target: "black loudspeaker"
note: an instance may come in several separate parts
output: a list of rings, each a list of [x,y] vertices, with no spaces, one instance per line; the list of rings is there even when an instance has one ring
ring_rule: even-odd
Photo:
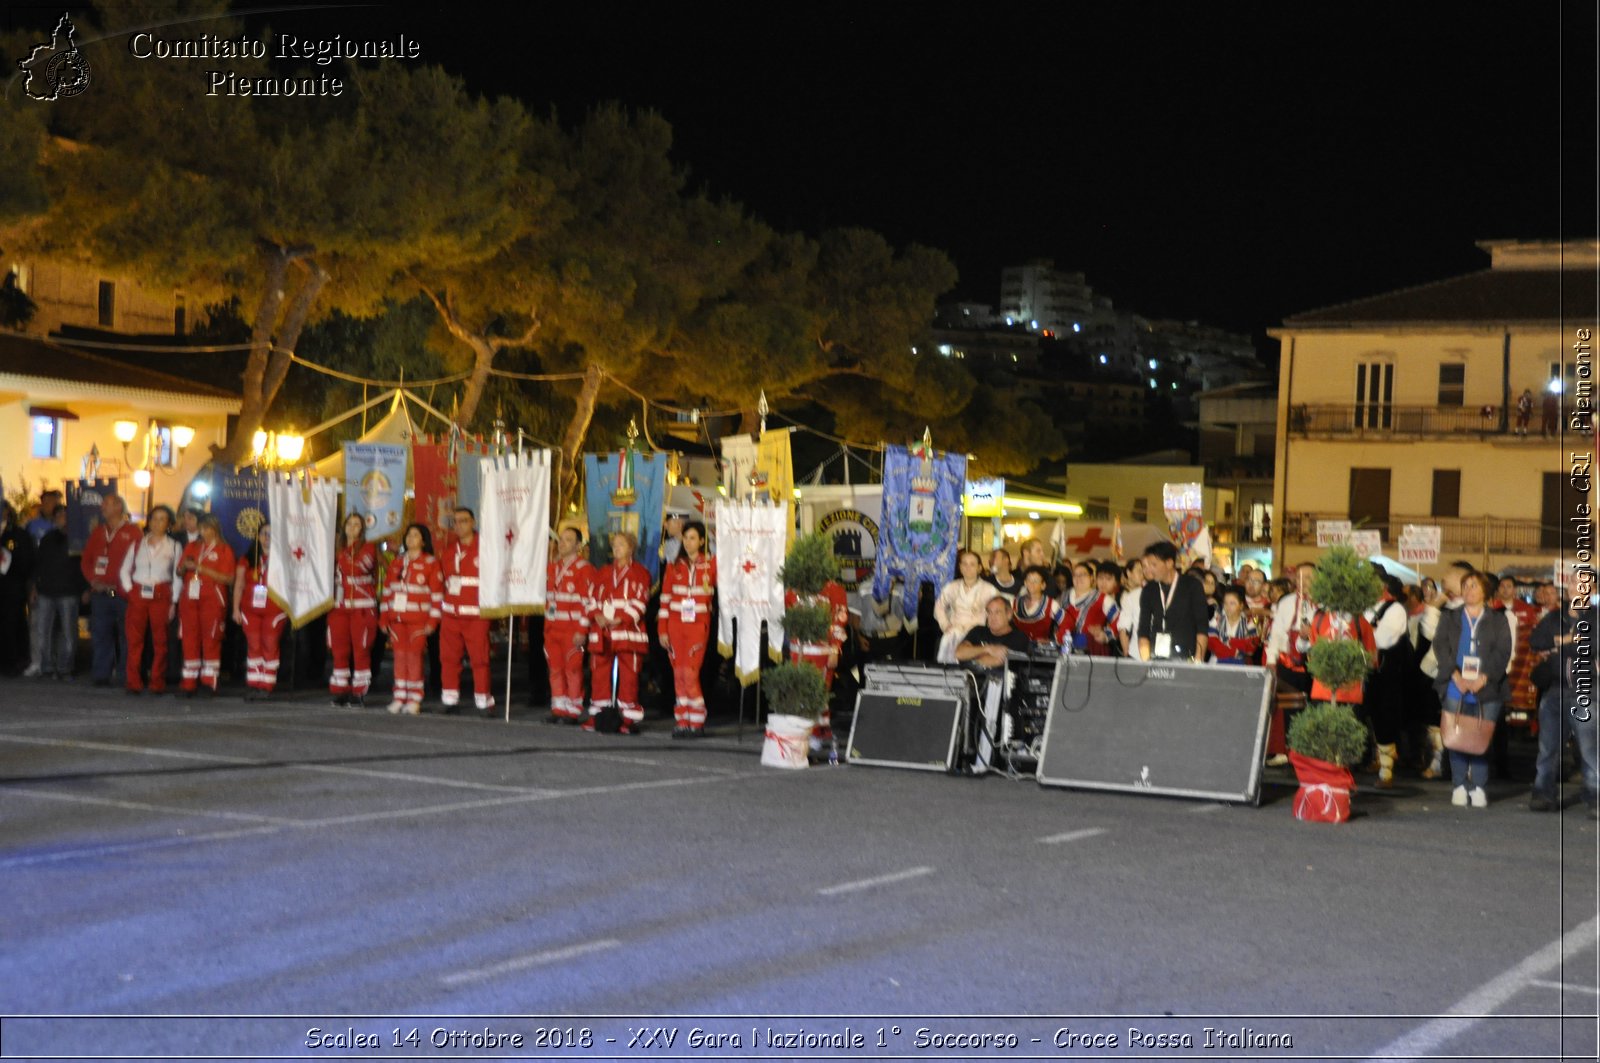
[[[859,693],[848,743],[848,763],[854,764],[908,768],[944,772],[953,771],[957,764],[966,699],[952,696],[932,695],[908,689],[900,692],[877,690]]]
[[[1057,664],[1037,776],[1042,785],[1119,791],[1258,803],[1265,743],[1274,687],[1273,675],[1265,668],[1070,656]]]

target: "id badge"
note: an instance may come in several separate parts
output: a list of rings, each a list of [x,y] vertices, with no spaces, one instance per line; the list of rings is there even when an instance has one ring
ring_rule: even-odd
[[[613,602],[608,601],[602,604],[602,616],[608,621],[616,619],[616,608]]]
[[[458,575],[453,575],[448,578],[448,593],[452,596],[458,596],[462,586],[462,578]]]
[[[408,607],[408,595],[404,592],[397,592],[393,595],[392,606],[394,611],[402,613],[407,611]]]
[[[200,600],[201,584],[200,579],[197,577],[191,579],[188,585],[188,599],[196,601]]]
[[[1463,656],[1460,672],[1465,680],[1474,680],[1480,677],[1481,661],[1478,656]]]
[[[265,608],[267,604],[268,594],[267,586],[258,584],[253,587],[252,592],[252,608],[257,610]]]
[[[146,600],[153,600],[155,596],[155,590],[154,586],[148,585],[141,585],[140,590],[142,598]]]
[[[1156,634],[1152,654],[1153,658],[1167,659],[1172,656],[1172,639],[1169,633],[1164,632]]]
[[[109,565],[109,556],[102,555],[96,559],[95,566],[95,574],[98,576],[103,576],[107,574]]]
[[[679,600],[679,610],[681,619],[686,622],[691,622],[695,620],[697,616],[697,603],[695,599],[691,597],[686,597]]]

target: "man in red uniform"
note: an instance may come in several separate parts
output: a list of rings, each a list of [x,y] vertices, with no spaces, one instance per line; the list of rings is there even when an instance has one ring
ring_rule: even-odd
[[[352,513],[346,517],[336,559],[336,590],[335,605],[328,615],[328,644],[334,661],[329,687],[334,706],[362,707],[371,679],[371,656],[377,625],[375,577],[378,562],[375,544],[364,541],[365,521],[359,513]]]
[[[441,699],[445,713],[453,713],[459,704],[461,667],[463,652],[470,659],[476,708],[486,716],[495,708],[495,701],[491,692],[489,657],[489,621],[480,615],[479,596],[479,551],[474,512],[461,506],[453,514],[455,540],[443,549],[440,559],[442,577],[444,582],[443,615],[440,631]]]
[[[557,536],[557,556],[549,562],[547,586],[547,606],[544,623],[544,645],[551,689],[551,723],[577,723],[582,720],[584,700],[583,656],[590,625],[588,609],[595,570],[582,555],[583,537],[580,529],[570,526],[561,529]]]
[[[835,672],[839,662],[841,649],[848,634],[849,616],[846,591],[836,580],[828,580],[817,594],[803,595],[792,589],[785,590],[785,609],[800,605],[825,607],[829,610],[830,624],[826,643],[791,644],[790,653],[791,660],[811,664],[823,672],[825,686],[830,692]],[[824,703],[814,732],[817,737],[824,739],[832,737],[830,704]]]
[[[179,565],[182,588],[179,606],[181,635],[183,647],[182,689],[184,697],[193,697],[198,686],[208,696],[215,694],[220,667],[222,638],[229,607],[229,596],[234,577],[234,554],[222,537],[220,523],[214,514],[206,514],[199,521],[200,538],[185,547]]]
[[[255,540],[246,556],[239,560],[233,594],[233,617],[245,634],[247,646],[247,683],[244,697],[247,701],[269,699],[276,684],[280,660],[280,640],[288,618],[279,604],[270,598],[267,587],[271,534],[270,524],[264,521],[257,530]]]
[[[711,610],[717,580],[715,560],[703,554],[706,532],[703,522],[692,520],[683,525],[680,534],[681,549],[663,576],[660,606],[660,642],[672,662],[676,698],[674,738],[701,737],[704,731],[706,709],[699,675],[711,633]]]
[[[81,571],[91,587],[90,631],[92,656],[92,678],[95,686],[109,686],[113,674],[126,674],[125,626],[127,598],[120,584],[120,574],[127,555],[136,545],[141,537],[140,529],[128,520],[125,502],[118,495],[107,495],[101,502],[102,522],[91,531],[81,559]]]
[[[617,532],[609,537],[613,562],[596,572],[591,587],[590,614],[591,700],[589,715],[582,725],[585,730],[596,730],[595,719],[613,696],[612,670],[614,663],[617,670],[615,695],[622,722],[619,734],[637,734],[641,728],[644,713],[637,700],[640,668],[648,647],[644,616],[652,582],[645,567],[633,560],[637,541],[631,533]]]

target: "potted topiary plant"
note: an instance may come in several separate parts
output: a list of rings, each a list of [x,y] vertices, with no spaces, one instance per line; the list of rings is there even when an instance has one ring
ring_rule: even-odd
[[[762,676],[762,686],[769,708],[761,764],[792,769],[807,768],[810,735],[827,702],[828,694],[822,672],[814,666],[801,662],[786,662],[765,671]]]
[[[829,689],[840,651],[848,630],[848,611],[845,591],[838,581],[838,563],[833,553],[832,540],[824,533],[799,536],[787,554],[780,574],[785,588],[785,634],[788,644],[788,660],[813,666],[820,671],[825,691]],[[832,740],[831,723],[825,699],[813,733],[811,747],[820,752],[823,742]]]
[[[1350,797],[1356,787],[1349,766],[1360,759],[1365,751],[1367,738],[1366,729],[1349,708],[1335,704],[1321,703],[1300,712],[1288,728],[1287,737],[1291,761],[1300,785],[1294,802],[1293,813],[1297,819],[1320,822],[1340,822],[1350,817]]]

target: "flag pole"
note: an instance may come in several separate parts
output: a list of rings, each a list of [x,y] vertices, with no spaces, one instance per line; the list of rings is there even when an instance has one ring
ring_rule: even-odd
[[[505,711],[505,722],[510,723],[512,666],[514,657],[515,629],[515,616],[508,616],[507,657],[507,666],[504,705]]]

